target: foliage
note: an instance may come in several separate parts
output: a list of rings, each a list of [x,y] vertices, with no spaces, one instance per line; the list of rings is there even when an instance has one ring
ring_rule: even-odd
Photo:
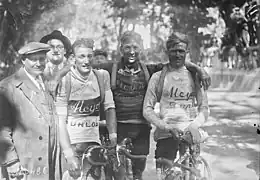
[[[107,14],[107,18],[112,20],[112,23],[108,23],[104,24],[104,29],[106,30],[110,30],[110,35],[114,33],[116,41],[119,42],[120,38],[120,37],[125,29],[127,28],[129,23],[135,23],[135,21],[142,13],[142,9],[145,7],[137,1],[139,0],[131,0],[133,1],[127,0],[104,0],[104,4],[102,4],[106,7],[104,11]],[[117,43],[117,48],[115,49],[119,50],[119,43]]]
[[[150,33],[151,45],[150,44],[151,50],[150,51],[158,54],[163,53],[164,49],[164,43],[166,39],[170,32],[175,31],[181,31],[189,34],[192,40],[191,47],[191,51],[196,60],[200,44],[198,44],[202,36],[198,32],[198,27],[204,27],[213,22],[213,18],[207,16],[208,12],[206,8],[214,6],[218,6],[218,1],[208,1],[176,0],[132,0],[134,1],[126,0],[122,1],[118,0],[104,0],[106,7],[112,11],[109,14],[108,18],[112,18],[116,27],[114,32],[116,32],[118,41],[123,31],[127,28],[129,23],[136,24],[141,24],[149,28]],[[107,30],[112,27],[107,26]]]
[[[0,59],[4,67],[5,64],[12,64],[17,56],[16,52],[24,43],[30,36],[30,31],[33,26],[32,26],[37,20],[43,12],[48,10],[53,9],[66,3],[66,0],[36,0],[38,1],[32,0],[0,0],[0,19],[1,23],[0,28]]]
[[[163,53],[165,39],[171,31],[182,31],[189,34],[192,40],[191,47],[192,55],[196,58],[200,44],[198,42],[203,38],[202,34],[198,33],[198,29],[209,25],[215,21],[215,20],[208,16],[208,7],[218,7],[222,17],[228,26],[229,24],[229,15],[231,11],[232,3],[240,7],[244,4],[245,0],[100,0],[96,1],[74,0],[4,0],[0,0],[1,7],[0,10],[0,42],[1,60],[8,64],[10,64],[16,56],[9,54],[14,54],[25,41],[38,40],[44,35],[55,29],[59,29],[73,41],[79,37],[91,37],[95,40],[97,47],[99,43],[100,46],[108,51],[112,49],[119,50],[119,38],[125,30],[131,27],[133,31],[139,24],[149,29],[151,42],[149,51],[154,53],[161,54],[160,57],[164,57]]]

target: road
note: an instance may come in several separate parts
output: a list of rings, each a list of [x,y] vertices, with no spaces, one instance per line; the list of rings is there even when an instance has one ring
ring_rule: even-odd
[[[237,93],[215,92],[208,92],[209,101],[211,113],[209,120],[205,123],[204,128],[210,136],[206,144],[203,144],[201,154],[209,163],[212,170],[214,180],[259,180],[260,169],[259,165],[260,161],[260,134],[257,134],[257,125],[260,125],[260,93],[256,94],[248,93]],[[156,180],[154,157],[155,142],[151,138],[151,146],[146,169],[143,179]]]

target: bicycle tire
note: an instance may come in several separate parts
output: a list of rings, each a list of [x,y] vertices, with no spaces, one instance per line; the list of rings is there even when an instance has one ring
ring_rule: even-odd
[[[199,169],[201,173],[201,177],[197,177],[193,175],[190,179],[191,180],[213,180],[211,169],[207,161],[201,156],[199,156],[198,161],[200,161],[202,168],[198,168],[197,166],[198,171]]]

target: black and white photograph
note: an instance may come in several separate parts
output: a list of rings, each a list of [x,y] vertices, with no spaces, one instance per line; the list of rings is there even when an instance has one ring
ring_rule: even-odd
[[[0,180],[260,180],[260,0],[0,0]]]

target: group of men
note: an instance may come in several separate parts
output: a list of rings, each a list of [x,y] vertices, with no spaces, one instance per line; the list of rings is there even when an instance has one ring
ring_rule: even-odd
[[[125,31],[120,40],[120,51],[121,57],[116,61],[104,63],[104,58],[95,63],[94,55],[108,56],[103,52],[94,51],[94,40],[87,38],[77,39],[72,46],[68,38],[56,30],[44,37],[38,42],[32,42],[27,44],[19,50],[22,65],[18,71],[0,82],[0,136],[1,150],[4,154],[2,165],[2,176],[7,179],[14,177],[18,179],[43,179],[56,180],[62,178],[62,171],[61,154],[65,157],[70,176],[76,179],[81,175],[81,169],[80,158],[86,149],[95,145],[100,145],[99,130],[100,120],[105,120],[111,147],[115,146],[125,138],[131,138],[133,145],[132,154],[139,155],[149,155],[151,123],[156,126],[155,139],[157,143],[156,147],[155,158],[163,157],[171,159],[175,158],[179,142],[173,134],[177,136],[179,132],[189,131],[192,135],[194,143],[199,143],[201,136],[199,129],[207,119],[208,113],[207,97],[205,91],[210,86],[210,78],[204,70],[190,62],[185,62],[185,58],[188,51],[188,39],[186,35],[178,33],[171,34],[166,42],[169,64],[145,65],[140,60],[140,55],[143,49],[143,42],[140,35],[132,31]],[[132,161],[133,179],[141,179],[146,165],[146,159],[137,159]],[[122,179],[125,172],[125,167],[119,167],[120,176],[115,173],[114,179]],[[154,113],[155,102],[160,102],[160,115]],[[160,169],[160,164],[156,164],[156,168]]]

